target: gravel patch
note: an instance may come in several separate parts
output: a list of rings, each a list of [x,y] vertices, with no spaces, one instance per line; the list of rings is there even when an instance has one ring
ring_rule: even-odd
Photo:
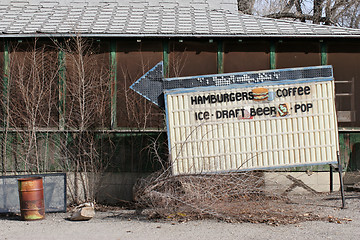
[[[18,215],[8,216],[4,215],[0,216],[0,239],[84,239],[88,240],[95,239],[181,239],[187,240],[192,239],[290,239],[360,239],[360,192],[346,192],[346,209],[341,209],[340,193],[336,193],[320,197],[312,195],[303,196],[303,205],[308,205],[312,212],[323,217],[321,221],[307,221],[294,224],[288,224],[272,225],[260,223],[230,223],[213,220],[201,220],[191,221],[170,219],[166,220],[149,220],[144,216],[135,214],[135,210],[110,209],[105,212],[97,212],[94,218],[89,221],[79,222],[68,221],[69,213],[46,213],[46,219],[38,221],[21,221]]]

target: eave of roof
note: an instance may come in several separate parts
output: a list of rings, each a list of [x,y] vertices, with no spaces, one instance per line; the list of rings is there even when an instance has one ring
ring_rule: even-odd
[[[122,5],[120,1],[110,2],[97,1],[83,2],[79,1],[73,5],[65,4],[62,0],[43,1],[39,0],[37,4],[26,2],[18,5],[19,0],[13,0],[6,4],[0,3],[0,37],[6,38],[45,37],[72,37],[78,35],[85,37],[125,37],[148,38],[215,38],[219,37],[224,38],[230,37],[243,38],[253,37],[286,38],[300,37],[305,38],[360,38],[360,29],[344,28],[273,19],[241,14],[236,11],[221,9],[213,9],[214,5],[208,4],[209,0],[202,0],[203,4],[193,4],[189,0],[189,5],[179,4],[176,0],[168,1],[157,0],[157,5],[149,5],[153,0],[142,0],[144,1],[127,0],[130,5]],[[138,3],[131,5],[131,1]]]
[[[355,39],[360,38],[360,35],[276,35],[278,34],[270,35],[261,35],[257,34],[249,35],[220,35],[222,34],[214,35],[216,34],[209,35],[203,34],[199,35],[171,34],[105,34],[85,33],[81,33],[77,34],[73,33],[61,34],[35,33],[37,34],[0,34],[0,38],[68,38],[80,36],[80,37],[99,38],[164,38],[198,38],[251,38],[313,38],[318,39],[341,38],[351,38]]]

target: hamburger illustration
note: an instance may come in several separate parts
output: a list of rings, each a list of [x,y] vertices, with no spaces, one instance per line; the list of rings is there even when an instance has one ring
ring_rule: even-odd
[[[268,99],[268,89],[264,88],[256,88],[252,90],[255,102],[256,101],[263,101]]]

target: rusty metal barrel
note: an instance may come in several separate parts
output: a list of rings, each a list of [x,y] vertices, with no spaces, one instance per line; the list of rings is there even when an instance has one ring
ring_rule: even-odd
[[[31,177],[25,178],[18,179],[18,185],[20,205],[21,219],[26,221],[33,220],[37,220],[44,219],[45,217],[44,199],[43,182],[42,177]]]

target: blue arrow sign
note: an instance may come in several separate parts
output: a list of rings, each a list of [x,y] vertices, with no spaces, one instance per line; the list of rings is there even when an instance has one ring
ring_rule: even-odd
[[[223,74],[218,74],[195,76],[186,77],[166,78],[163,77],[163,62],[160,62],[152,68],[134,83],[129,87],[147,99],[160,107],[164,107],[163,91],[168,89],[187,88],[201,87],[218,86],[224,86],[234,84],[260,84],[273,81],[296,80],[302,79],[305,80],[309,80],[325,78],[333,78],[333,73],[332,66],[321,66],[298,68],[294,68],[271,70],[248,72],[231,73]]]

